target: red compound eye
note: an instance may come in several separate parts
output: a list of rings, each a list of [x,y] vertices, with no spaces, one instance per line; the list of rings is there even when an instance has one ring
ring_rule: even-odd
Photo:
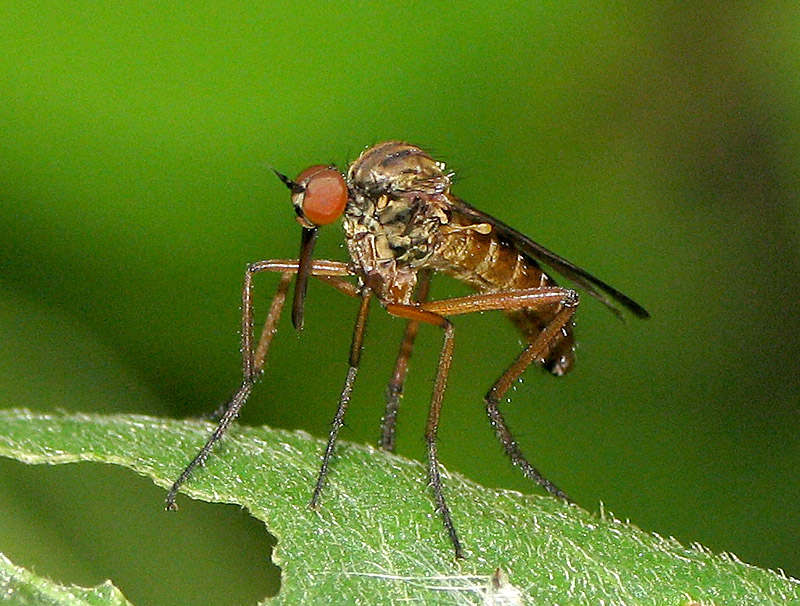
[[[299,196],[298,204],[305,218],[314,225],[326,225],[333,222],[342,215],[348,199],[348,189],[342,176],[335,168],[324,165],[315,165],[301,172],[295,182],[304,189]]]

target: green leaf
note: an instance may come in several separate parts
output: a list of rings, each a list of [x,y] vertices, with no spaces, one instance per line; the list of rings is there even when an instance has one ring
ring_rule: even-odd
[[[307,508],[324,443],[301,432],[235,427],[207,463],[187,484],[184,491],[196,499],[240,504],[263,522],[279,542],[273,558],[283,571],[283,584],[274,604],[434,603],[449,604],[693,604],[800,604],[800,584],[780,574],[751,567],[728,555],[714,555],[699,547],[688,548],[614,519],[606,514],[596,515],[551,498],[484,488],[456,474],[444,473],[446,492],[468,558],[457,562],[430,497],[423,465],[364,446],[340,443],[319,511]],[[213,425],[198,421],[177,421],[130,415],[111,416],[38,414],[19,410],[0,412],[0,454],[33,464],[90,461],[124,465],[167,488],[206,438]]]
[[[94,588],[66,587],[55,583],[15,565],[2,554],[0,554],[0,602],[17,606],[131,606],[121,592],[108,581]]]

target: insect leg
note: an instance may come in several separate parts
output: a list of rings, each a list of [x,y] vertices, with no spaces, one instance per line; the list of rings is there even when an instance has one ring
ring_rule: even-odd
[[[408,320],[403,339],[398,353],[394,370],[385,392],[386,404],[382,427],[382,432],[379,447],[386,451],[393,452],[395,448],[395,428],[400,401],[402,397],[408,368],[408,364],[418,330],[419,323],[414,320]],[[427,299],[431,275],[429,271],[421,270],[419,275],[415,300],[422,303]]]
[[[272,304],[260,336],[259,342],[253,355],[252,371],[256,378],[262,374],[266,359],[273,336],[277,330],[276,326],[286,297],[286,292],[288,285],[284,288],[281,296],[280,307],[274,314],[273,309],[276,305],[276,300],[281,293],[281,283]],[[353,283],[345,281],[339,277],[322,275],[313,275],[317,278],[333,286],[342,293],[352,297],[358,297],[356,286]],[[283,277],[290,279],[292,274],[283,273]],[[243,357],[245,351],[243,346]]]
[[[528,366],[535,361],[544,361],[553,345],[557,342],[562,330],[568,325],[574,314],[579,300],[575,291],[554,287],[515,290],[457,298],[423,304],[423,308],[445,315],[458,314],[494,309],[511,310],[524,308],[545,310],[557,305],[555,314],[547,325],[523,351],[494,384],[485,397],[486,410],[498,438],[513,464],[519,467],[525,475],[554,495],[565,500],[569,500],[565,493],[547,479],[524,457],[499,408],[499,402]]]
[[[344,418],[350,399],[359,364],[371,296],[371,291],[367,290],[363,294],[354,329],[351,345],[348,371],[342,391],[336,413],[334,417],[321,467],[313,494],[310,503],[311,508],[317,507],[328,471],[330,462],[338,436],[338,432],[343,424]]]
[[[430,406],[425,435],[428,454],[429,477],[437,508],[442,517],[445,528],[453,545],[457,559],[463,559],[463,552],[444,494],[439,467],[437,446],[436,442],[442,403],[451,364],[454,342],[454,332],[452,323],[441,315],[423,310],[421,306],[393,304],[387,304],[386,309],[390,314],[418,322],[422,322],[438,326],[444,330],[444,339],[439,359],[433,393]]]
[[[294,260],[270,260],[250,264],[246,270],[242,292],[242,382],[239,388],[226,403],[215,429],[202,448],[182,472],[173,484],[166,497],[166,510],[177,510],[175,499],[180,488],[191,476],[196,468],[203,465],[210,454],[214,444],[220,440],[247,400],[255,384],[263,373],[263,367],[271,340],[284,305],[287,291],[292,275],[297,272],[298,262]],[[252,291],[253,275],[263,271],[278,272],[282,274],[275,297],[273,299],[258,346],[254,349]],[[327,281],[346,294],[355,294],[355,287],[341,278],[352,274],[346,264],[332,261],[318,261],[313,264],[311,274]]]
[[[551,329],[559,330],[569,322],[574,312],[574,308],[563,308],[535,341],[526,347],[523,351],[495,383],[485,396],[486,411],[498,437],[506,453],[514,465],[520,468],[524,475],[544,488],[550,493],[566,501],[570,500],[566,494],[553,483],[546,478],[526,459],[513,436],[499,408],[499,403],[508,390],[532,362],[539,360],[543,361],[556,336]]]

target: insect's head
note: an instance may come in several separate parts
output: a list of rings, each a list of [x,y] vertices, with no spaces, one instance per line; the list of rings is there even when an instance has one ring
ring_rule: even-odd
[[[327,165],[314,165],[302,171],[294,181],[279,172],[274,171],[279,178],[292,192],[292,201],[299,223],[303,226],[300,255],[292,309],[292,320],[296,330],[302,330],[304,301],[309,277],[312,267],[312,257],[319,226],[330,224],[340,217],[344,211],[348,198],[348,189],[343,177],[336,167]]]
[[[348,199],[348,190],[343,177],[336,167],[327,165],[314,165],[301,172],[294,181],[275,170],[276,174],[292,193],[292,203],[296,212],[298,222],[305,228],[310,229],[332,223],[342,215]]]

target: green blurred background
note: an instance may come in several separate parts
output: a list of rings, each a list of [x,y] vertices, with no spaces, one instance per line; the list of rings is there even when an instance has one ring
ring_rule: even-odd
[[[0,406],[49,410],[120,412],[182,417],[209,413],[239,384],[238,333],[240,284],[247,261],[295,256],[299,237],[285,189],[267,167],[294,174],[311,163],[351,161],[364,146],[390,138],[403,138],[431,150],[459,173],[456,193],[640,300],[654,317],[621,323],[588,296],[578,313],[579,363],[572,375],[556,380],[531,368],[505,410],[529,458],[579,503],[596,512],[598,504],[648,530],[735,554],[747,562],[800,575],[800,415],[799,344],[800,4],[787,2],[635,3],[496,2],[420,3],[62,3],[5,1],[0,16]],[[182,501],[179,516],[162,513],[164,491],[124,470],[91,465],[45,468],[0,461],[0,550],[16,562],[63,582],[95,584],[110,576],[136,604],[245,604],[277,590],[278,574],[267,558],[272,539],[238,508]],[[344,374],[355,305],[322,284],[311,283],[303,338],[284,319],[262,382],[241,420],[326,435]],[[520,349],[519,337],[498,313],[457,318],[456,355],[441,427],[441,461],[486,485],[534,490],[503,458],[483,411],[482,394]],[[375,309],[344,440],[376,442],[384,392],[403,325]],[[423,426],[441,335],[422,329],[399,426],[399,453],[421,459]],[[322,233],[318,256],[345,259],[339,226]],[[262,313],[276,280],[264,276],[256,288]],[[465,293],[465,289],[442,278],[433,289],[436,297]]]

